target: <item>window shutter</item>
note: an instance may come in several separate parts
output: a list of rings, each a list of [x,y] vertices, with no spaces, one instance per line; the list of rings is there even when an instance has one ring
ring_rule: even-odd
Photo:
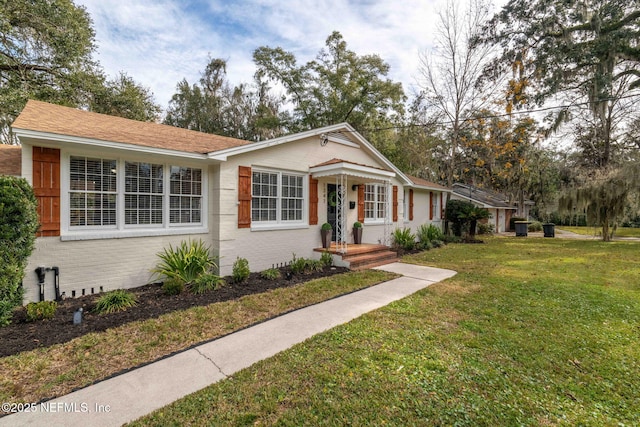
[[[414,217],[414,191],[415,190],[411,189],[409,191],[409,220],[412,221],[413,221]]]
[[[240,166],[239,169],[238,192],[238,228],[250,228],[251,224],[251,209],[252,189],[251,185],[252,177],[251,167]]]
[[[47,236],[60,236],[60,150],[51,148],[33,147],[32,160],[32,168],[33,188],[38,203],[37,210],[40,223],[40,228],[37,234],[38,237]]]
[[[440,193],[440,218],[443,219],[444,217],[444,210],[443,197],[443,193]]]
[[[429,216],[429,220],[433,220],[434,215],[433,202],[434,197],[433,192],[430,192],[430,197]]]
[[[318,225],[318,180],[310,177],[309,180],[309,225]]]
[[[358,221],[362,223],[365,219],[364,198],[365,200],[365,185],[361,183],[358,187]]]
[[[398,220],[398,186],[393,185],[393,222],[397,222]]]

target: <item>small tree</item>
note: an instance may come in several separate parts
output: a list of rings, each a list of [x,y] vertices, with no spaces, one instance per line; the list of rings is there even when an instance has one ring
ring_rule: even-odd
[[[34,249],[35,234],[39,226],[37,211],[37,202],[32,188],[25,179],[12,177],[0,176],[0,326],[4,326],[10,322],[13,309],[23,302],[23,289],[21,284],[29,257]]]
[[[463,216],[465,212],[475,205],[471,203],[466,201],[458,200],[449,200],[446,205],[445,212],[445,219],[451,224],[454,235],[460,237],[462,233],[463,226],[465,225],[466,221]]]
[[[474,205],[469,206],[462,212],[460,213],[460,217],[465,223],[468,222],[469,224],[469,236],[472,240],[475,238],[477,225],[478,221],[489,218],[491,216],[488,210],[483,208],[478,207]]]
[[[589,224],[597,225],[602,228],[602,240],[610,241],[617,226],[623,219],[626,211],[630,206],[631,197],[640,193],[640,166],[634,163],[621,168],[609,171],[605,171],[593,174],[584,179],[584,183],[577,188],[568,190],[559,198],[559,207],[561,211],[570,213],[576,210],[585,212]]]
[[[447,221],[451,222],[454,234],[459,237],[462,235],[462,230],[469,224],[469,236],[473,239],[476,233],[477,221],[491,217],[490,214],[486,209],[478,207],[469,202],[460,200],[450,200],[447,204],[445,211],[445,217]]]

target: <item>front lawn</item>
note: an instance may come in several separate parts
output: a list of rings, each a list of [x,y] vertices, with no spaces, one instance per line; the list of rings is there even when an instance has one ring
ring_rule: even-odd
[[[213,339],[298,308],[313,304],[394,278],[394,274],[372,270],[351,272],[313,280],[301,284],[248,295],[237,299],[173,311],[155,318],[130,322],[99,332],[92,332],[69,341],[0,358],[0,402],[37,402],[42,399],[60,396],[123,371],[151,362],[172,353],[184,350],[196,344]]]
[[[557,226],[557,228],[568,231],[578,234],[592,236],[596,236],[601,237],[602,233],[602,227],[571,226]],[[640,238],[640,228],[622,227],[618,227],[615,232],[614,237],[631,237]]]
[[[158,411],[133,425],[399,425],[507,425],[640,425],[640,244],[633,242],[612,242],[531,238],[484,237],[486,244],[454,245],[406,257],[403,261],[458,270],[457,276],[309,340]]]

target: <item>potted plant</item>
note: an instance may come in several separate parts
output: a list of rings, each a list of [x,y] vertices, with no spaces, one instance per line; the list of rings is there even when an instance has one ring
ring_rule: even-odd
[[[322,245],[325,249],[329,248],[331,244],[332,230],[332,225],[329,223],[324,223],[321,227],[321,231]]]
[[[362,242],[362,238],[363,226],[361,222],[357,221],[353,224],[353,231],[352,229],[354,240],[354,244],[361,244]]]

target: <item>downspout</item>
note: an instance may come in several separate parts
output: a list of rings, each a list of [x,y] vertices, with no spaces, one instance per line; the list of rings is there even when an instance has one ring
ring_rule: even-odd
[[[35,269],[35,271],[38,277],[39,293],[39,300],[40,302],[44,301],[44,290],[46,271],[46,267],[40,266]]]
[[[54,287],[55,301],[60,301],[61,299],[59,277],[59,267],[56,266],[52,267],[48,267],[40,266],[35,269],[35,271],[38,277],[39,293],[39,301],[45,301],[45,297],[44,293],[46,274],[47,271],[54,271]]]

